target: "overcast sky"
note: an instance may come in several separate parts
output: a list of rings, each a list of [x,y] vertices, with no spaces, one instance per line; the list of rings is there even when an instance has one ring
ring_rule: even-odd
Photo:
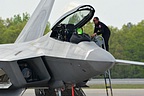
[[[67,9],[69,5],[74,6],[76,6],[80,4],[88,4],[92,5],[95,9],[96,11],[95,16],[98,16],[102,22],[106,23],[105,24],[114,26],[120,28],[124,24],[128,24],[126,23],[131,22],[135,24],[141,21],[142,20],[144,20],[144,11],[143,13],[144,5],[144,0],[55,0],[55,1],[51,15],[49,21],[53,24],[62,14]],[[25,12],[32,14],[32,13],[38,4],[40,0],[0,0],[0,17],[4,18],[3,19],[11,17],[16,14],[21,14]]]

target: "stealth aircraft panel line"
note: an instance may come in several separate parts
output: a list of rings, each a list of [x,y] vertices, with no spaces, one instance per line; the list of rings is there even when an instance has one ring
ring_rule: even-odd
[[[62,89],[60,88],[67,89],[73,85],[77,85],[97,75],[103,74],[107,70],[111,68],[118,63],[122,63],[140,65],[144,65],[144,62],[138,62],[122,60],[116,60],[111,53],[108,52],[97,45],[92,41],[85,40],[78,43],[78,44],[70,42],[66,38],[67,34],[71,34],[76,33],[75,30],[84,26],[87,22],[91,20],[95,13],[95,9],[90,5],[83,5],[79,6],[72,10],[71,10],[60,17],[53,27],[52,31],[43,36],[44,30],[51,12],[54,0],[41,0],[39,4],[34,13],[18,37],[14,44],[4,44],[0,45],[0,83],[10,85],[6,88],[0,86],[0,95],[9,96],[13,94],[16,96],[22,95],[25,89],[29,88],[33,88],[37,89],[38,88],[43,89],[48,93],[52,89]],[[81,85],[78,86],[81,87]],[[35,95],[38,96],[40,95]]]

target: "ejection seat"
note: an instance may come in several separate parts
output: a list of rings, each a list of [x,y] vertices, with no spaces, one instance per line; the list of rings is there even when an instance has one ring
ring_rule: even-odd
[[[66,33],[66,41],[70,42],[70,39],[73,33],[77,31],[76,30],[74,26],[74,24],[67,24],[65,30],[66,30],[65,35]]]
[[[73,33],[77,31],[76,30],[74,26],[74,24],[61,24],[57,26],[53,29],[50,37],[52,37],[59,40],[64,41],[70,42],[70,39]]]

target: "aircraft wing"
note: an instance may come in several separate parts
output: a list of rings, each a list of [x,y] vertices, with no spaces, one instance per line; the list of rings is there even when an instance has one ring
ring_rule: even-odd
[[[39,4],[33,14],[24,28],[16,40],[15,43],[27,42],[28,41],[34,40],[42,36],[43,36],[45,28],[46,28],[46,25],[48,21],[48,19],[50,15],[50,13],[52,9],[53,4],[55,0],[41,0]]]
[[[144,62],[131,61],[126,60],[122,60],[116,59],[116,64],[127,65],[144,65]]]

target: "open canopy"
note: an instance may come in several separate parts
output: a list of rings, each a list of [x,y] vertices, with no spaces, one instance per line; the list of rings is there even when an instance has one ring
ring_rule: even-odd
[[[75,28],[80,28],[85,25],[88,21],[92,19],[93,16],[95,11],[93,7],[89,5],[83,5],[79,6],[76,8],[66,13],[59,18],[52,28],[52,31],[54,29],[58,26],[62,24],[73,24]]]

